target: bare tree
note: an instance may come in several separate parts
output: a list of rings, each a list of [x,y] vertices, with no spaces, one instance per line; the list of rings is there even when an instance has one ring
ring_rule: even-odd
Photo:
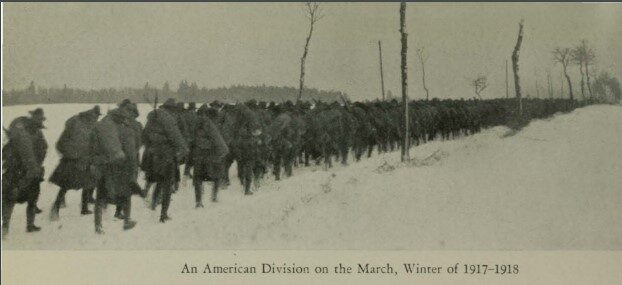
[[[424,47],[421,47],[416,50],[417,55],[421,65],[422,71],[422,77],[423,89],[425,90],[426,94],[426,100],[429,100],[429,91],[426,85],[425,76],[425,64],[430,56],[426,53],[425,52]]]
[[[553,88],[551,78],[551,74],[550,69],[547,68],[547,79],[548,89],[547,87],[548,92],[548,96],[549,98],[553,98]]]
[[[400,5],[400,29],[399,29],[401,36],[401,65],[402,95],[403,113],[404,111],[403,119],[404,131],[403,135],[404,140],[402,149],[401,154],[401,161],[406,161],[410,159],[409,152],[409,121],[408,117],[409,113],[408,111],[407,76],[407,38],[408,34],[406,32],[405,25],[406,17],[405,12],[406,8],[406,4],[403,0]]]
[[[513,67],[514,81],[516,96],[518,100],[518,107],[519,115],[522,116],[523,110],[520,83],[518,72],[519,70],[519,64],[518,66],[520,48],[522,43],[523,35],[523,27],[524,21],[522,18],[519,24],[519,29],[517,41],[512,54],[512,61]]]
[[[505,65],[505,77],[506,93],[506,99],[509,98],[509,89],[508,72],[508,62],[506,58]]]
[[[591,87],[589,73],[589,68],[588,66],[593,64],[595,60],[595,53],[593,49],[588,46],[587,40],[581,40],[579,45],[574,48],[572,52],[572,59],[573,63],[578,64],[580,68],[581,74],[581,84],[583,97],[585,98],[584,91],[584,74],[587,82],[587,87],[590,97],[592,97]]]
[[[586,99],[585,92],[585,75],[583,67],[587,60],[588,54],[586,41],[582,39],[581,43],[572,50],[572,60],[571,58],[572,63],[577,64],[579,67],[581,78],[580,82],[582,98],[584,100]]]
[[[309,32],[307,37],[305,43],[303,54],[301,58],[301,67],[299,83],[299,88],[298,101],[300,101],[302,97],[302,94],[304,86],[305,65],[307,54],[308,56],[308,50],[311,37],[313,32],[314,24],[320,20],[324,16],[320,7],[319,3],[315,2],[305,2],[305,10],[306,16],[310,23],[309,28]]]
[[[473,80],[472,81],[471,83],[474,88],[474,90],[479,99],[482,99],[481,94],[481,92],[487,88],[487,77],[484,75],[479,75],[478,77]]]
[[[382,99],[384,102],[385,98],[385,89],[384,82],[383,67],[382,48],[381,41],[378,41],[379,53],[380,70],[381,84]]]
[[[559,48],[559,47],[554,49],[553,54],[554,62],[556,63],[560,63],[562,64],[563,72],[568,84],[570,97],[571,100],[575,100],[574,99],[571,80],[567,72],[567,67],[571,60],[571,52],[570,48]]]

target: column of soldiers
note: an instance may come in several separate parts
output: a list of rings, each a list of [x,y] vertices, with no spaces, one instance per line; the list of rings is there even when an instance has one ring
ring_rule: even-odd
[[[230,184],[229,169],[236,162],[238,176],[244,195],[250,195],[259,188],[260,181],[271,171],[276,181],[293,175],[293,168],[314,164],[329,168],[333,166],[333,160],[346,166],[351,153],[357,162],[364,156],[370,157],[375,149],[380,153],[398,150],[403,139],[402,105],[397,100],[387,101],[327,103],[319,101],[275,104],[251,100],[242,104],[226,104],[216,101],[197,107],[191,102],[185,110],[183,103],[170,99],[148,113],[145,128],[137,120],[139,113],[135,103],[125,100],[99,120],[101,112],[98,106],[69,118],[55,148],[61,155],[61,161],[50,177],[50,182],[61,187],[50,213],[51,220],[58,220],[66,192],[73,189],[82,190],[80,213],[84,215],[94,214],[88,209],[89,203],[95,203],[95,231],[103,234],[102,211],[109,203],[115,206],[115,217],[123,221],[123,230],[132,229],[137,223],[131,219],[131,194],[150,197],[150,209],[155,210],[161,203],[160,222],[170,221],[169,209],[172,195],[178,190],[182,178],[191,179],[194,188],[196,208],[203,208],[203,184],[207,181],[212,182],[211,201],[218,202],[218,190]],[[10,141],[3,147],[2,211],[3,223],[3,236],[7,234],[14,203],[27,203],[27,232],[35,232],[41,230],[34,223],[37,212],[37,201],[44,172],[42,164],[46,154],[47,144],[42,132],[45,117],[41,108],[31,111],[31,116],[15,118],[6,132]],[[515,116],[516,102],[510,99],[478,100],[433,100],[427,101],[413,101],[409,102],[411,145],[417,145],[434,140],[447,140],[477,133],[483,128],[510,123]],[[569,112],[583,103],[561,99],[524,99],[526,120],[546,117],[558,112]],[[143,190],[137,183],[139,170],[145,173],[146,186]],[[153,184],[156,188],[148,195]],[[138,152],[144,148],[141,158]]]

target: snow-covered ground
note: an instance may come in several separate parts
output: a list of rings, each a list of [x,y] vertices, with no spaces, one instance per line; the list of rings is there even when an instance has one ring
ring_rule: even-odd
[[[43,182],[39,205],[45,212],[36,218],[43,231],[33,234],[25,234],[25,205],[16,205],[9,236],[3,243],[4,249],[380,249],[452,250],[622,249],[622,106],[591,106],[545,120],[535,121],[515,135],[506,137],[508,130],[502,126],[489,129],[477,135],[451,141],[429,143],[412,149],[413,161],[407,164],[399,163],[399,152],[376,156],[345,167],[339,166],[326,171],[319,167],[296,169],[293,177],[277,182],[268,178],[254,196],[244,197],[237,181],[221,192],[219,204],[205,201],[206,208],[195,210],[193,191],[189,182],[174,196],[170,212],[173,220],[165,225],[158,222],[159,211],[148,210],[140,197],[134,197],[132,215],[138,223],[135,229],[126,232],[121,229],[122,222],[112,218],[114,207],[109,207],[104,218],[105,235],[94,234],[93,217],[79,215],[79,191],[70,191],[67,195],[67,208],[61,210],[61,221],[50,222],[47,216],[58,187]],[[45,134],[51,147],[45,162],[47,176],[59,161],[54,145],[67,118],[91,105],[43,105],[48,118]],[[6,128],[11,120],[36,106],[12,106],[3,108],[3,124]],[[143,122],[150,107],[142,104],[140,118]]]

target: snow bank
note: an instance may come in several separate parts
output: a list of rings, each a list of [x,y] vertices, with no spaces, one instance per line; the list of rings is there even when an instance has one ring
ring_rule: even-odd
[[[399,152],[373,156],[345,167],[339,166],[326,171],[319,167],[295,169],[293,177],[278,182],[268,178],[254,196],[245,197],[237,181],[221,192],[220,203],[208,203],[204,209],[194,209],[193,191],[188,181],[174,197],[170,211],[173,220],[166,224],[158,223],[159,208],[156,212],[147,209],[142,199],[134,196],[132,216],[139,223],[134,230],[123,232],[121,222],[113,218],[114,207],[109,207],[104,220],[105,236],[94,235],[93,216],[79,216],[79,192],[71,191],[67,194],[67,208],[61,210],[61,221],[49,222],[47,213],[57,192],[57,187],[43,182],[39,205],[45,212],[37,217],[37,223],[43,227],[41,233],[25,234],[25,205],[16,206],[9,236],[3,243],[5,249],[417,249],[425,250],[444,249],[460,250],[622,249],[622,146],[622,106],[591,106],[545,120],[535,121],[513,136],[506,137],[508,130],[502,127],[488,129],[477,135],[451,141],[429,143],[411,149],[413,160],[406,164],[399,162]],[[48,120],[45,134],[52,147],[60,134],[60,127],[71,114],[88,109],[90,104],[44,105]],[[4,106],[4,127],[16,116],[24,114],[35,106]],[[52,148],[45,162],[46,172],[50,173],[58,162],[58,154]],[[141,105],[142,122],[151,106]],[[207,194],[211,185],[205,184]]]

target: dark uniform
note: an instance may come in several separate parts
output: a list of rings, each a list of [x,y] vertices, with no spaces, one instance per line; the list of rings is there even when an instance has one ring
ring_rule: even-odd
[[[160,221],[165,222],[171,218],[168,215],[168,210],[170,203],[171,194],[178,177],[178,164],[187,157],[189,150],[186,142],[178,125],[177,116],[172,112],[176,108],[174,99],[168,99],[160,108],[149,113],[147,119],[147,123],[143,132],[143,138],[146,146],[144,156],[143,154],[142,168],[145,172],[148,182],[155,182],[157,185],[153,194],[152,205],[152,209],[155,209],[158,193],[162,193],[162,204]]]
[[[57,150],[62,156],[60,163],[50,177],[50,182],[55,184],[60,187],[57,197],[52,207],[50,218],[54,221],[58,219],[60,209],[64,203],[66,192],[71,189],[82,189],[81,214],[84,215],[93,213],[88,208],[88,204],[92,197],[92,193],[95,186],[92,178],[89,174],[90,164],[90,138],[96,122],[101,114],[99,106],[95,106],[93,109],[79,113],[66,121],[65,128],[60,137],[56,145]]]
[[[42,165],[47,151],[47,143],[41,130],[45,119],[42,109],[39,108],[30,112],[32,117],[20,117],[15,119],[11,124],[7,133],[9,141],[3,148],[2,204],[3,232],[3,238],[8,232],[9,226],[12,213],[15,203],[27,203],[27,232],[33,232],[41,230],[34,224],[36,213],[36,205],[40,191],[40,184],[43,180],[44,170]]]
[[[272,122],[268,129],[268,133],[270,139],[272,154],[273,173],[275,177],[275,180],[280,180],[281,169],[282,165],[285,169],[285,172],[288,178],[292,175],[292,165],[296,155],[294,145],[294,141],[297,136],[293,127],[293,122],[292,118],[288,113],[284,113],[283,107],[277,104],[273,109],[277,116]]]
[[[96,124],[91,139],[91,148],[92,164],[91,171],[97,182],[97,193],[95,211],[95,229],[97,233],[103,233],[102,218],[102,210],[107,203],[115,203],[123,214],[124,223],[122,227],[126,230],[133,228],[137,222],[131,220],[131,193],[137,186],[136,181],[138,170],[138,151],[141,141],[135,120],[137,113],[136,106],[127,100],[117,108],[112,110],[100,121]]]
[[[196,106],[196,102],[190,102],[187,109],[183,111],[182,115],[185,123],[187,127],[186,138],[189,148],[192,149],[192,145],[194,144],[194,140],[197,122],[198,118],[197,117]],[[184,173],[185,176],[190,176],[190,171],[193,167],[193,163],[192,156],[189,156],[185,164]]]
[[[213,203],[217,201],[217,193],[222,178],[222,174],[224,170],[224,160],[229,150],[217,126],[208,116],[208,107],[205,105],[199,109],[199,115],[197,118],[194,135],[193,139],[194,143],[192,147],[190,160],[194,162],[194,167],[193,183],[195,188],[196,208],[203,207],[202,201],[203,185],[203,181],[213,181],[212,198]]]

